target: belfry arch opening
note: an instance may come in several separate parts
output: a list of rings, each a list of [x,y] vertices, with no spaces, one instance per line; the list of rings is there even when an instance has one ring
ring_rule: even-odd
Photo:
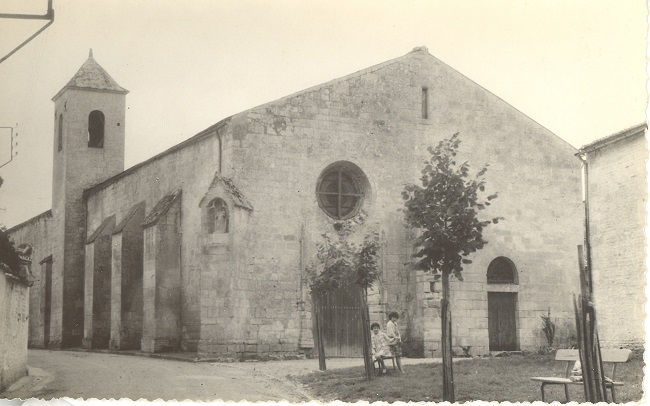
[[[88,148],[104,148],[105,119],[105,115],[100,111],[96,110],[89,113],[88,124]]]

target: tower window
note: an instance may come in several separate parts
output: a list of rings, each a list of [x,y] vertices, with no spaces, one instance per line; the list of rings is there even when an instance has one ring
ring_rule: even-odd
[[[208,234],[219,233],[228,233],[229,229],[229,222],[228,207],[225,201],[219,198],[216,198],[210,202],[207,207],[208,211],[207,216]]]
[[[93,148],[103,148],[104,144],[104,137],[105,119],[104,114],[100,111],[96,110],[89,113],[88,126],[88,147]]]
[[[58,136],[58,151],[61,151],[63,148],[63,119],[62,114],[59,115],[58,124],[58,130],[57,128]]]
[[[428,109],[428,88],[426,87],[422,87],[422,117],[423,119],[427,119],[429,118]]]

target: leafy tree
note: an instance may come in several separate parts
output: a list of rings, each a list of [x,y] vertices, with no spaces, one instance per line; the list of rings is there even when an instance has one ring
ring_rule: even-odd
[[[0,227],[0,263],[4,263],[9,269],[13,274],[18,275],[20,270],[20,259],[16,250],[14,246],[14,242],[12,240],[8,235],[4,227]]]
[[[330,292],[340,287],[355,284],[365,289],[372,286],[378,277],[378,254],[379,248],[377,232],[373,232],[365,236],[363,243],[359,245],[349,241],[345,236],[336,237],[329,234],[323,234],[323,241],[317,244],[317,261],[309,264],[307,268],[308,277],[310,281],[310,291],[317,293]]]
[[[363,326],[362,343],[366,375],[367,379],[372,379],[372,364],[368,326],[367,289],[379,278],[379,268],[378,264],[379,252],[378,233],[373,231],[365,236],[362,244],[356,244],[349,241],[347,237],[352,230],[350,224],[342,222],[335,224],[335,228],[338,232],[338,237],[327,234],[323,234],[324,241],[317,244],[317,250],[316,261],[309,264],[307,270],[311,293],[319,295],[353,284],[359,286],[363,292],[360,313]],[[322,331],[319,314],[317,309],[316,314],[318,340],[319,344],[319,369],[326,370]]]
[[[501,217],[496,217],[490,220],[481,220],[477,217],[479,212],[487,208],[492,200],[498,197],[496,192],[483,199],[478,195],[485,191],[484,176],[488,167],[487,163],[474,177],[470,176],[470,165],[466,162],[457,164],[456,159],[460,142],[457,132],[451,138],[443,140],[434,148],[428,147],[431,156],[421,171],[421,185],[406,184],[403,193],[405,218],[407,225],[419,231],[414,243],[416,251],[413,255],[416,259],[415,268],[433,274],[436,280],[442,279],[443,298],[441,303],[442,317],[443,399],[454,403],[453,373],[451,360],[451,311],[449,301],[449,280],[450,274],[462,281],[463,266],[473,262],[466,257],[483,248],[487,241],[482,238],[482,231],[489,225],[498,223]]]

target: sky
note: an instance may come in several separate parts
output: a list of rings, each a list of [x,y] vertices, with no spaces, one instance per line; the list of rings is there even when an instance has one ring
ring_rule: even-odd
[[[51,208],[54,103],[50,100],[80,68],[92,47],[94,59],[123,87],[130,91],[126,99],[126,169],[188,138],[224,118],[253,107],[403,55],[418,46],[426,46],[430,53],[517,108],[576,148],[647,120],[647,6],[644,0],[607,1],[599,0],[530,0],[403,1],[207,0],[54,0],[55,22],[35,39],[0,65],[0,127],[12,127],[17,136],[17,156],[0,169],[4,183],[0,189],[0,225],[11,227]],[[46,21],[0,19],[0,58],[44,25]],[[0,13],[46,13],[47,0],[2,0]],[[0,166],[10,159],[10,129],[0,129]]]

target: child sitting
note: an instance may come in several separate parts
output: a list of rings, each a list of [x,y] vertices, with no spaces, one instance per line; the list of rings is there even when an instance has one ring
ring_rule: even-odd
[[[371,336],[372,344],[372,350],[373,362],[376,360],[382,370],[381,373],[384,374],[387,372],[384,361],[382,357],[390,356],[390,349],[388,345],[389,340],[388,336],[384,333],[380,331],[380,325],[377,323],[372,323],[371,328],[372,332]]]

